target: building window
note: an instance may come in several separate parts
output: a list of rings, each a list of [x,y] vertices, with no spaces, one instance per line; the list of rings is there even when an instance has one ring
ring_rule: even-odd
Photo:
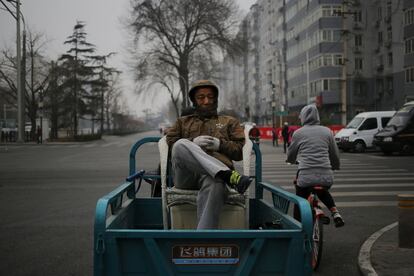
[[[413,83],[414,81],[414,67],[410,67],[405,69],[405,79],[406,83]]]
[[[408,54],[414,52],[414,38],[408,38],[410,39],[406,39],[405,44],[405,53]]]
[[[378,6],[377,15],[378,20],[381,20],[382,18],[382,7],[380,6],[379,8]]]
[[[344,64],[343,60],[343,56],[341,54],[338,54],[334,55],[334,65],[339,66]]]
[[[388,55],[388,65],[391,66],[393,65],[393,56],[392,52],[389,52]]]
[[[323,82],[323,89],[324,91],[329,90],[329,80],[328,79],[324,79]]]
[[[361,71],[363,68],[363,62],[362,58],[355,58],[355,70],[357,71]]]
[[[410,25],[414,23],[414,8],[413,8],[406,10],[404,14],[404,21],[405,25]]]
[[[362,35],[358,34],[356,34],[354,40],[355,38],[355,46],[359,47],[362,46]]]
[[[376,89],[378,93],[382,94],[384,90],[384,86],[383,79],[377,79],[376,82]]]
[[[391,17],[392,13],[392,5],[391,1],[388,1],[387,4],[387,16],[390,17]]]
[[[356,11],[354,17],[354,21],[357,22],[362,22],[362,12],[360,11]]]
[[[324,55],[323,58],[323,66],[332,66],[332,56],[330,55]]]
[[[382,44],[383,40],[383,33],[382,32],[378,32],[378,43],[381,44]]]
[[[386,83],[387,91],[390,95],[391,94],[393,93],[393,77],[387,77],[386,79]]]

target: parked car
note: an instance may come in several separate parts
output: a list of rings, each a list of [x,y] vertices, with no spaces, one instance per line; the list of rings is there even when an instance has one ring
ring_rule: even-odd
[[[395,113],[395,111],[378,111],[376,112],[365,112],[357,114],[346,127],[340,130],[335,136],[335,140],[339,148],[345,151],[352,150],[356,152],[364,152],[368,148],[374,147],[372,143],[374,136],[377,132],[383,129],[391,118]]]
[[[402,108],[398,110],[388,123],[386,127],[375,135],[374,140],[375,145],[381,148],[382,152],[387,155],[394,153],[392,152],[408,153],[412,153],[414,150],[414,101],[407,102],[409,103],[404,104]]]

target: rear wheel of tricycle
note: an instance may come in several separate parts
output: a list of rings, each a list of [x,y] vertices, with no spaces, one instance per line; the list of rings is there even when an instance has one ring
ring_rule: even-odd
[[[321,221],[320,217],[316,217],[314,221],[312,239],[313,244],[312,249],[312,269],[316,271],[320,263],[321,257],[322,257],[323,239],[323,224]]]

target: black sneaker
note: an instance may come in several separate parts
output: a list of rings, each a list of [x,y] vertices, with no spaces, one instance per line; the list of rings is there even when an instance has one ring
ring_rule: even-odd
[[[236,171],[234,169],[231,173],[229,184],[229,186],[233,188],[239,192],[240,194],[244,194],[244,193],[252,182],[252,180],[250,177],[242,175],[241,175]]]
[[[339,213],[340,212],[334,212],[332,215],[334,221],[335,227],[341,227],[345,225],[344,221],[342,217]]]

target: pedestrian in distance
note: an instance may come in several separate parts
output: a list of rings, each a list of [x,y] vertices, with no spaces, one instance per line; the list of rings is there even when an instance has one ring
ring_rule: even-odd
[[[291,134],[290,129],[288,123],[289,122],[284,122],[284,124],[281,132],[282,134],[283,142],[284,152],[285,154],[288,146],[289,148],[291,138]]]
[[[300,113],[300,117],[302,127],[293,133],[292,141],[288,149],[287,158],[287,162],[292,163],[298,162],[298,170],[295,188],[297,195],[307,199],[311,192],[312,187],[317,186],[321,186],[325,189],[318,190],[317,194],[319,199],[323,202],[330,211],[336,227],[340,227],[344,225],[344,221],[337,208],[332,196],[328,191],[334,182],[333,170],[339,170],[340,164],[339,152],[332,133],[330,129],[320,125],[319,113],[315,105],[311,104],[304,107]],[[294,208],[294,214],[295,218],[299,218],[299,212],[298,208]]]
[[[195,82],[191,87],[188,95],[194,107],[194,114],[178,118],[176,122],[167,133],[167,143],[171,149],[171,158],[174,182],[176,187],[180,189],[198,190],[197,203],[197,229],[218,229],[219,216],[222,210],[227,191],[226,185],[243,194],[253,180],[247,176],[241,175],[235,170],[232,160],[239,161],[243,158],[242,149],[245,142],[244,132],[237,119],[230,116],[218,115],[217,110],[219,87],[210,80],[201,80]]]
[[[42,131],[40,127],[41,126],[37,126],[37,132],[36,130],[37,138],[37,144],[41,144],[42,142]]]
[[[274,148],[275,146],[278,147],[278,139],[277,130],[274,128],[272,128],[272,143]]]

